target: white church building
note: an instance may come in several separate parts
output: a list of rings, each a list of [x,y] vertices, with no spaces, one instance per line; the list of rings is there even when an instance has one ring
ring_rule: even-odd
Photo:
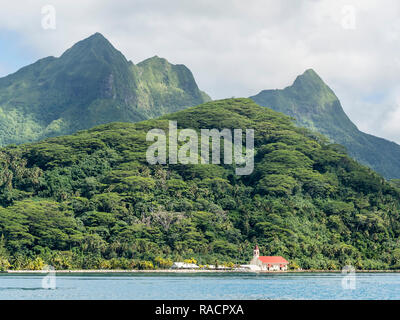
[[[287,260],[280,256],[260,256],[259,253],[259,248],[257,244],[255,248],[253,251],[253,258],[250,263],[251,265],[255,265],[259,267],[262,271],[287,271],[289,262]]]

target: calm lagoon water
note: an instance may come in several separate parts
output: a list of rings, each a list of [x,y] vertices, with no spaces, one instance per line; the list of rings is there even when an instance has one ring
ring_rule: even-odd
[[[330,273],[296,274],[165,274],[143,274],[131,273],[109,274],[105,273],[81,274],[57,274],[56,279],[56,289],[42,289],[43,274],[0,274],[0,299],[140,299],[160,299],[164,300],[183,299],[209,300],[218,299],[224,300],[245,299],[347,299],[400,299],[400,274],[371,273],[355,274],[355,290],[343,289],[342,283],[343,275]]]

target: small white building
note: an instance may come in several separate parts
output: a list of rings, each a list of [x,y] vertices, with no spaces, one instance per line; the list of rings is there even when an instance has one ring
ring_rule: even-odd
[[[287,271],[289,262],[287,260],[280,256],[260,256],[259,253],[259,249],[257,244],[253,252],[253,258],[250,263],[252,265],[258,266],[262,271]]]
[[[203,268],[210,270],[231,270],[232,268],[233,267],[228,267],[220,265],[216,266],[217,265],[205,265],[205,267]]]
[[[199,266],[195,264],[191,263],[179,262],[174,262],[172,266],[171,265],[171,269],[199,269]]]
[[[250,271],[261,271],[261,268],[257,265],[248,264],[246,265],[240,265],[237,269],[237,270]]]

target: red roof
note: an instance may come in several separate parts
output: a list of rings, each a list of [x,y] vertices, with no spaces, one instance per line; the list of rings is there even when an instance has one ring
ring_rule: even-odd
[[[288,261],[282,257],[280,256],[261,256],[258,258],[262,263],[275,264],[288,264]]]

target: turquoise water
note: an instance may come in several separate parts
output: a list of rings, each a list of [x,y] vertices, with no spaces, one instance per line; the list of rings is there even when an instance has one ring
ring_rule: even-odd
[[[130,273],[110,274],[95,273],[91,274],[57,274],[56,279],[56,289],[42,289],[43,274],[0,274],[0,299],[160,299],[164,300],[181,299],[211,300],[216,299],[239,299],[347,299],[400,299],[400,274],[386,274],[382,273],[362,274],[355,274],[355,289],[344,289],[342,285],[343,275],[330,273],[312,274],[212,274],[144,274]]]

